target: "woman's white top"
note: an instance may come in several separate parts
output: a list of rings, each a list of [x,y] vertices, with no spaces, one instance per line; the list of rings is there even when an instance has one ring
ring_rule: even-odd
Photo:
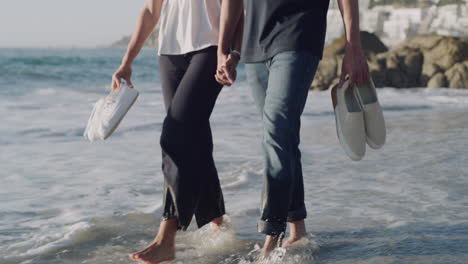
[[[221,0],[164,0],[163,3],[159,24],[160,29],[158,39],[158,55],[176,55],[185,54],[190,52],[200,50],[212,46],[217,45],[218,41],[221,6]]]

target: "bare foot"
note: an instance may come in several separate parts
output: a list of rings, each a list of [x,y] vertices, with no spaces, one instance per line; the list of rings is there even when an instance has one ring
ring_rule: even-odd
[[[275,237],[268,235],[267,234],[265,241],[265,242],[260,255],[260,261],[265,259],[278,245],[278,243],[280,239],[279,237]]]
[[[283,242],[281,246],[285,248],[292,247],[294,246],[294,243],[300,240],[306,236],[306,230],[304,220],[299,220],[301,221],[291,222],[289,223],[290,229],[290,235],[287,240]]]
[[[292,237],[290,236],[289,238],[282,243],[281,247],[286,248],[288,248],[295,247],[295,243],[303,239],[305,237]]]
[[[177,230],[177,219],[169,219],[161,222],[159,232],[154,241],[148,246],[144,249],[138,252],[128,255],[131,259],[147,264],[157,264],[166,261],[175,260],[175,238]]]
[[[141,251],[129,255],[130,258],[137,261],[147,264],[157,264],[162,262],[174,260],[175,258],[175,244],[170,242],[165,242],[155,241],[146,248]]]
[[[211,221],[211,226],[214,232],[218,232],[220,230],[224,223],[223,216],[219,216],[221,217],[216,218]]]
[[[143,249],[137,252],[132,253],[128,255],[130,259],[136,260],[135,256],[138,254],[140,254],[145,251],[147,250],[157,243],[157,238],[155,238],[155,240]]]

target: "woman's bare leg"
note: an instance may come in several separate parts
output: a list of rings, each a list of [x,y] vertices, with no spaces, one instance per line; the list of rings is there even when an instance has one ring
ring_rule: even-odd
[[[289,247],[294,243],[300,240],[304,237],[306,236],[306,229],[304,220],[299,220],[301,221],[291,222],[289,224],[290,230],[290,234],[287,240],[283,242],[282,247]]]
[[[213,230],[214,231],[216,232],[220,230],[220,228],[223,224],[224,223],[223,218],[223,216],[220,216],[220,217],[213,219],[211,222]]]

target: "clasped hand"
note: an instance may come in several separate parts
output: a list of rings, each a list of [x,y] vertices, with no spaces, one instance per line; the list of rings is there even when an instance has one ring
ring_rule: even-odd
[[[231,86],[235,81],[237,76],[237,72],[236,69],[239,62],[240,57],[234,54],[226,54],[219,52],[218,53],[217,64],[217,68],[215,76],[216,81],[221,84],[224,85]]]

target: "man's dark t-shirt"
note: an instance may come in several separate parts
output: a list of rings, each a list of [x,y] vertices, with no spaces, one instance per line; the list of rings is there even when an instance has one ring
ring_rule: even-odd
[[[244,0],[244,4],[246,11],[242,50],[242,60],[247,63],[258,62],[268,60],[280,52],[304,50],[309,51],[315,56],[322,57],[326,30],[326,15],[328,10],[329,0]]]

